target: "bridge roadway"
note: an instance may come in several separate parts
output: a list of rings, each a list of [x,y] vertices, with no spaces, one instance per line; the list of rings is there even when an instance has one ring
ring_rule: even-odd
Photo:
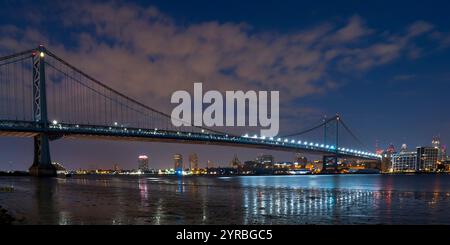
[[[209,133],[179,132],[154,129],[148,129],[130,128],[114,126],[103,126],[81,125],[58,123],[49,123],[48,128],[44,128],[38,123],[27,121],[20,121],[0,120],[0,136],[19,137],[33,137],[41,133],[47,133],[51,139],[68,138],[92,138],[114,140],[139,141],[160,142],[194,144],[203,144],[242,147],[263,149],[321,155],[332,155],[336,154],[336,150],[334,146],[325,145],[316,143],[297,141],[278,138],[274,139],[246,136],[222,135]],[[371,160],[378,160],[382,157],[372,153],[343,148],[338,148],[337,153],[340,158]]]

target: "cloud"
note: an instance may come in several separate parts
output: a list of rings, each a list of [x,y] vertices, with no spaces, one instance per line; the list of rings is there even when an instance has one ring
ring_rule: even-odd
[[[112,4],[81,2],[82,3],[62,4],[58,15],[52,17],[60,20],[58,28],[65,29],[65,39],[71,39],[68,45],[57,36],[47,38],[51,34],[36,30],[46,30],[40,26],[36,26],[23,28],[16,26],[4,26],[0,28],[0,50],[18,50],[33,47],[40,43],[44,43],[57,54],[88,73],[116,89],[122,91],[156,108],[168,111],[170,107],[170,95],[175,91],[181,89],[191,90],[193,82],[204,82],[204,89],[230,90],[280,90],[282,107],[290,108],[293,100],[307,96],[321,94],[339,87],[341,82],[350,79],[353,73],[363,73],[375,67],[387,64],[403,57],[410,58],[420,58],[421,51],[414,45],[415,39],[432,31],[434,27],[427,22],[418,21],[405,28],[403,33],[385,34],[366,26],[363,18],[357,15],[349,17],[344,23],[318,23],[316,26],[291,33],[257,32],[247,23],[218,22],[214,21],[182,25],[154,7],[145,7],[117,2]],[[337,71],[340,77],[335,79]],[[46,21],[38,21],[40,25]]]
[[[399,74],[401,75],[397,75],[393,77],[393,80],[396,81],[408,81],[413,79],[417,77],[416,74]]]

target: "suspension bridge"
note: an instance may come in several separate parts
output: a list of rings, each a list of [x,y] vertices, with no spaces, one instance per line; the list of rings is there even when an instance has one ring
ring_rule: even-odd
[[[56,172],[51,162],[50,146],[48,142],[64,138],[94,138],[116,140],[166,142],[178,143],[221,145],[286,151],[322,155],[324,160],[324,169],[335,169],[339,158],[346,158],[368,160],[379,160],[380,156],[365,150],[341,146],[341,132],[345,132],[361,146],[361,142],[345,123],[339,115],[323,120],[317,125],[300,132],[273,138],[255,135],[238,135],[219,131],[214,128],[190,126],[176,127],[172,125],[171,118],[168,114],[154,109],[108,86],[80,70],[41,45],[37,48],[2,57],[0,59],[0,136],[34,138],[34,160],[29,170],[30,174],[37,176],[55,176]],[[304,135],[314,131],[323,131],[323,138],[314,142],[299,139]],[[334,139],[328,140],[332,128]]]

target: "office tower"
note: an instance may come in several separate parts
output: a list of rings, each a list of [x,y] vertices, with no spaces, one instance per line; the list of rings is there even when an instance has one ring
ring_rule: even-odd
[[[183,170],[184,168],[182,155],[180,154],[174,154],[174,167],[175,171],[179,170]]]
[[[393,172],[412,172],[417,170],[417,152],[413,152],[401,151],[400,153],[396,153],[392,154],[392,159],[391,157],[392,164],[392,168]]]
[[[143,172],[149,171],[149,160],[148,156],[144,155],[140,155],[138,158],[138,169]]]
[[[431,171],[436,169],[438,160],[439,150],[438,148],[432,147],[417,147],[417,170],[420,171]]]
[[[194,153],[189,156],[189,169],[192,170],[200,168],[198,167],[199,163],[198,157],[196,153]]]

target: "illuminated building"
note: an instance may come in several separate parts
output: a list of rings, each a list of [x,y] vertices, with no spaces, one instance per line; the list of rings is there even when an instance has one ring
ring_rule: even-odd
[[[416,171],[417,167],[417,152],[409,152],[405,151],[401,151],[400,153],[396,153],[392,154],[392,159],[391,157],[392,165],[392,171],[395,172],[412,172]]]
[[[395,149],[394,145],[392,144],[390,144],[386,150],[387,155],[390,156],[394,153],[396,152]]]
[[[439,157],[439,148],[433,147],[417,147],[417,170],[420,171],[431,171],[436,169]]]
[[[296,153],[295,156],[294,163],[298,164],[300,168],[305,168],[307,163],[307,159],[306,157],[301,155],[300,153]]]
[[[138,169],[143,172],[149,171],[149,160],[148,156],[144,155],[140,155],[138,158]]]
[[[189,169],[191,170],[198,169],[199,161],[198,157],[196,153],[194,153],[189,156]]]
[[[274,157],[271,155],[261,155],[257,157],[256,161],[264,165],[272,165],[274,162]]]
[[[438,161],[442,161],[443,160],[446,153],[445,152],[445,147],[442,147],[441,143],[440,138],[439,136],[436,136],[432,138],[432,145],[433,147],[438,149]]]
[[[66,174],[67,172],[67,170],[62,166],[63,165],[57,162],[52,162],[52,163],[56,170],[57,174]]]
[[[241,162],[240,161],[237,157],[237,155],[235,155],[230,163],[230,167],[235,168],[239,168],[241,166]]]
[[[208,160],[207,163],[207,168],[214,168],[214,163],[212,161]]]
[[[182,171],[184,168],[182,155],[180,154],[174,154],[174,167],[175,171]]]
[[[406,152],[407,150],[407,145],[406,144],[402,144],[400,152],[401,151],[402,152]]]
[[[442,145],[441,148],[441,161],[443,162],[447,161],[447,154],[446,149],[448,148],[444,145]]]

